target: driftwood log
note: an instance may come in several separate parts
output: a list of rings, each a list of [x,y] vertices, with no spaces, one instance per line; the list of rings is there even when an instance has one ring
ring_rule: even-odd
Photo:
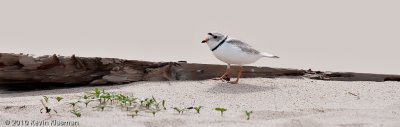
[[[78,57],[74,55],[70,56],[60,56],[56,55],[35,57],[25,54],[0,53],[0,85],[20,84],[58,84],[91,85],[120,84],[141,81],[162,81],[185,80],[201,80],[208,79],[219,76],[225,71],[226,65],[194,64],[183,61],[179,62],[154,62],[131,60],[127,60],[112,58],[86,57]],[[287,69],[264,67],[245,66],[242,77],[268,77],[270,78],[282,76],[298,76],[307,77],[312,79],[327,80],[356,81],[400,81],[400,76],[396,75],[363,74],[359,73],[338,73],[340,72],[331,73],[307,70]],[[236,75],[235,69],[230,76]]]

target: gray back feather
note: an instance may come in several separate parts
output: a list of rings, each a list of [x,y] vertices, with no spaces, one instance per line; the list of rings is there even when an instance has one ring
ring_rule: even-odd
[[[225,43],[229,43],[234,45],[241,49],[242,51],[250,54],[259,54],[260,52],[254,49],[249,45],[239,40],[233,39],[229,40]]]

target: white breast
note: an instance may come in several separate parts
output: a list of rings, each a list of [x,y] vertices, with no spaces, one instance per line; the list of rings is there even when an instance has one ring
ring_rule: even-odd
[[[238,47],[232,44],[228,43],[223,43],[219,48],[213,51],[214,56],[218,59],[226,63],[232,64],[236,64],[240,65],[253,63],[257,61],[258,59],[262,58],[262,56],[258,54],[251,54],[244,52]]]

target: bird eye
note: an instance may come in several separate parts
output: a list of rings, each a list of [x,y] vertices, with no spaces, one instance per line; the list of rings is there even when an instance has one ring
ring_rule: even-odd
[[[217,39],[219,37],[217,36],[213,36],[214,39]]]

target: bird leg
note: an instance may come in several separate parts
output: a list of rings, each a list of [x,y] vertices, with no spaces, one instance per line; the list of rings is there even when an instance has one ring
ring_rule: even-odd
[[[229,65],[228,63],[227,68],[224,74],[220,77],[213,78],[213,80],[224,80],[225,76],[227,76],[230,72],[230,63]]]
[[[239,67],[239,71],[238,69],[237,79],[234,81],[227,82],[233,84],[237,84],[242,74],[243,68],[240,64]]]

